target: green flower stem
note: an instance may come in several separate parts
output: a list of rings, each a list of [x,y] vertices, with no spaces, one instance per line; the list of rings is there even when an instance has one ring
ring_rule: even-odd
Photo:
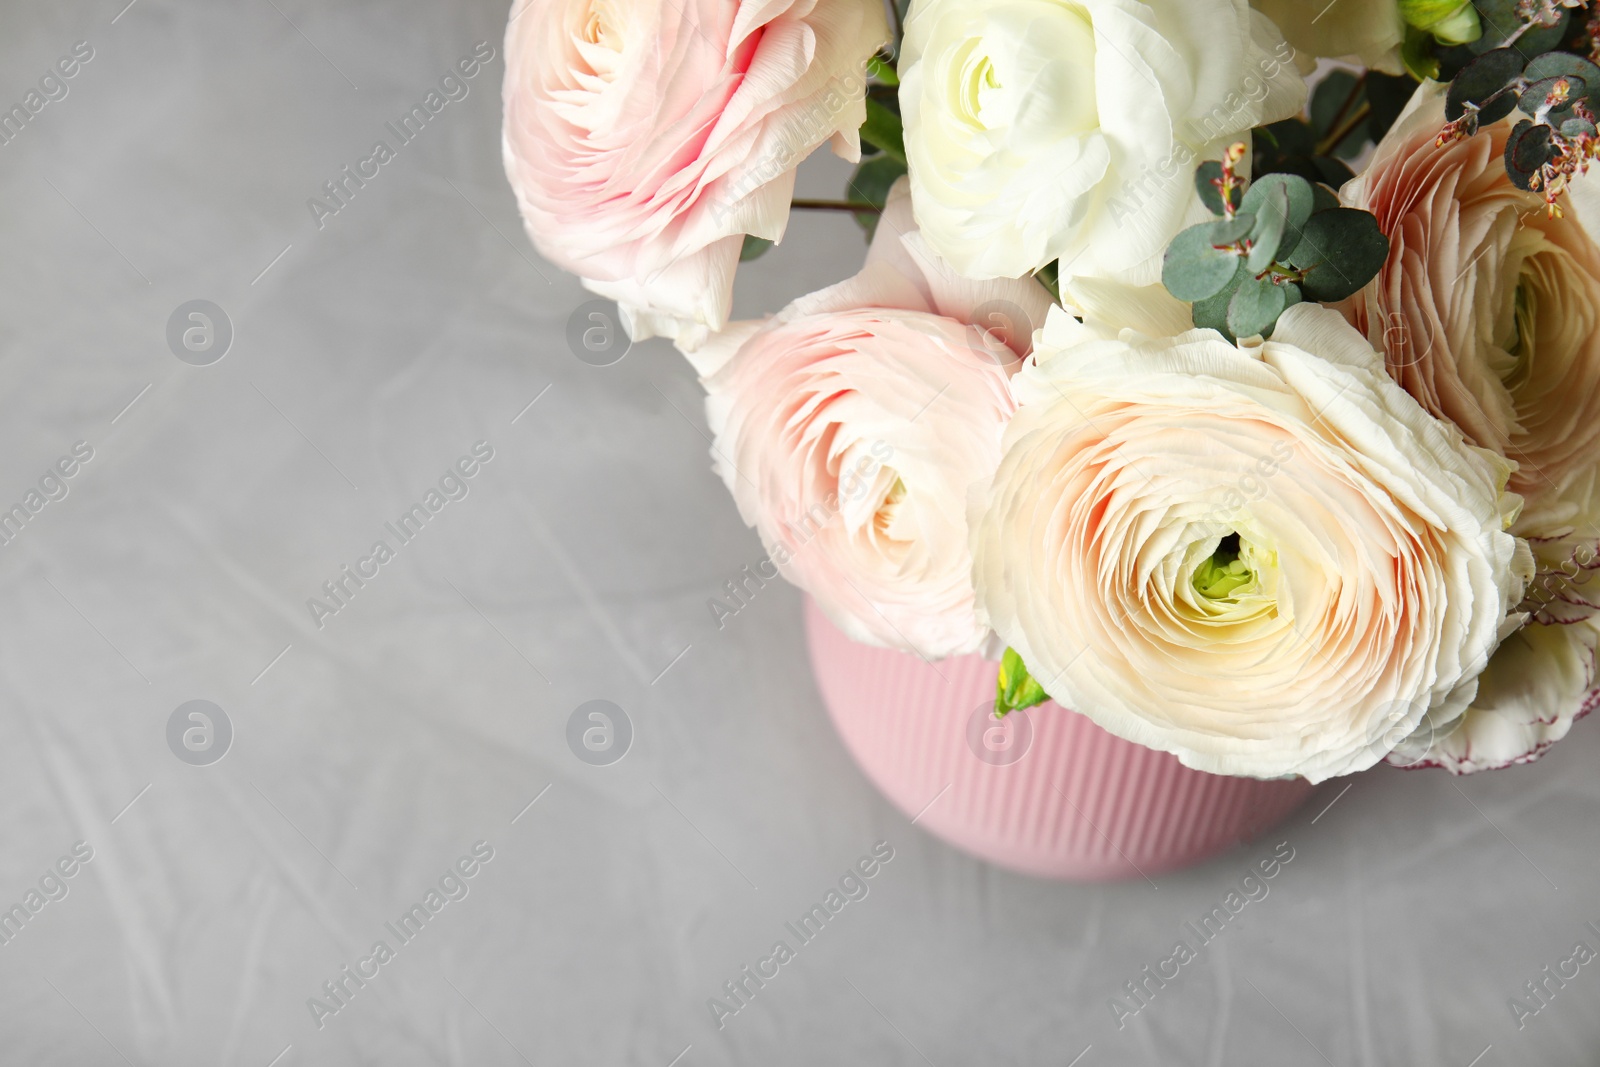
[[[792,209],[811,210],[824,210],[843,211],[878,214],[882,212],[883,208],[877,205],[863,202],[843,201],[820,199],[792,199],[791,204]]]
[[[1353,84],[1351,89],[1328,125],[1329,130],[1338,129],[1343,121],[1355,105],[1357,100],[1361,95],[1366,85],[1368,72],[1363,71]]]
[[[1308,271],[1284,266],[1274,261],[1264,272],[1255,276],[1259,279],[1271,275],[1278,279],[1298,284],[1304,281]]]
[[[1370,104],[1364,103],[1344,125],[1336,127],[1323,141],[1315,146],[1315,155],[1325,155],[1329,153],[1346,138],[1363,122],[1367,121],[1371,113]]]

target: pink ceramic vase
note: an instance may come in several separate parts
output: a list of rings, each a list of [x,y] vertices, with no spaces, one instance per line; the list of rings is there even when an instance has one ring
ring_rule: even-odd
[[[1313,788],[1302,779],[1269,781],[1213,775],[1183,767],[1174,756],[1116,738],[1082,716],[1051,702],[995,720],[991,714],[998,664],[973,655],[927,663],[915,655],[858,644],[847,637],[807,598],[805,613],[813,670],[835,725],[856,761],[880,790],[914,821],[957,847],[1000,866],[1042,877],[1090,881],[1149,876],[1200,862],[1281,822],[1311,794]]]

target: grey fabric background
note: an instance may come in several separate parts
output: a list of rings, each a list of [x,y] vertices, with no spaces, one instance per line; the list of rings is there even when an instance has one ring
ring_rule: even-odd
[[[568,350],[566,323],[588,294],[530,250],[499,167],[502,2],[247,0],[7,0],[0,8],[0,104],[18,103],[59,58],[87,40],[94,56],[0,153],[0,504],[10,508],[80,440],[94,453],[0,554],[0,908],[19,903],[80,840],[94,854],[0,951],[0,1063],[22,1065],[808,1065],[1595,1064],[1600,1047],[1600,965],[1586,966],[1519,1032],[1507,1001],[1600,924],[1600,728],[1584,723],[1540,765],[1464,780],[1383,769],[1324,789],[1283,830],[1200,869],[1129,884],[1078,887],[1016,877],[958,854],[910,824],[870,789],[829,728],[805,659],[797,593],[773,586],[718,632],[704,601],[762,551],[710,470],[697,384],[683,359],[654,341],[599,369]],[[799,215],[784,245],[740,273],[739,311],[755,315],[856,270],[865,246],[848,218]],[[1270,889],[1120,1031],[1106,1002],[1282,840],[1295,854]],[[856,901],[720,1031],[705,1006],[880,839],[895,856]],[[305,203],[482,40],[497,57],[320,230]],[[319,629],[305,607],[480,440],[494,449],[469,486]],[[467,887],[319,1028],[306,1002],[357,960],[479,840],[494,850]],[[573,709],[594,698],[625,708],[635,734],[626,759],[602,768],[579,761],[565,739]],[[168,348],[167,319],[194,298],[219,304],[235,335],[224,359],[194,367]],[[186,765],[167,744],[173,710],[199,698],[223,708],[234,733],[225,759]],[[802,194],[836,195],[843,167],[821,159],[802,173]]]

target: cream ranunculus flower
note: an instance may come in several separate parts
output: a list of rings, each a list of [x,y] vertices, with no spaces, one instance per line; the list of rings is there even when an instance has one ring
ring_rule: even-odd
[[[1011,383],[1022,407],[1006,429],[1002,464],[972,500],[974,576],[981,616],[1015,649],[1047,692],[1120,737],[1177,754],[1186,765],[1209,772],[1266,777],[1301,775],[1314,781],[1371,767],[1425,719],[1440,728],[1461,716],[1531,569],[1525,546],[1506,531],[1519,502],[1504,490],[1511,466],[1430,415],[1390,380],[1372,347],[1334,311],[1302,303],[1283,314],[1271,339],[1234,346],[1210,329],[1153,339],[1127,329],[1114,337],[1052,311],[1030,361]]]
[[[1309,55],[1330,58],[1356,58],[1365,66],[1390,74],[1404,73],[1399,51],[1407,29],[1398,0],[1251,0],[1253,6],[1273,20],[1294,48]]]
[[[990,635],[975,613],[966,508],[968,489],[998,464],[1002,430],[1016,407],[1006,382],[1021,364],[1051,303],[1048,292],[1034,280],[977,282],[962,278],[932,255],[916,232],[903,178],[893,191],[860,274],[797,301],[766,322],[735,323],[691,356],[706,385],[714,461],[746,522],[757,529],[777,570],[808,593],[838,626],[857,641],[915,652],[928,659],[984,650]]]
[[[1600,613],[1600,579],[1589,578],[1600,563],[1600,250],[1589,229],[1600,220],[1598,174],[1573,183],[1567,218],[1548,218],[1541,195],[1514,188],[1501,161],[1512,122],[1503,120],[1471,138],[1436,145],[1444,120],[1444,86],[1430,82],[1420,87],[1361,175],[1340,191],[1345,203],[1373,212],[1392,245],[1378,278],[1343,307],[1348,318],[1385,352],[1389,373],[1428,410],[1455,423],[1470,440],[1519,464],[1510,486],[1526,500],[1513,532],[1529,540],[1540,572],[1522,608],[1533,616],[1528,628],[1488,663],[1480,696],[1457,729],[1418,735],[1395,756],[1395,763],[1437,763],[1460,772],[1525,761],[1559,738],[1595,698],[1595,630],[1583,621]]]
[[[1193,169],[1259,124],[1295,115],[1305,100],[1305,86],[1291,62],[1292,52],[1266,18],[1251,11],[1245,0],[920,0],[907,20],[901,67],[901,104],[917,221],[928,244],[962,273],[975,278],[1020,277],[1058,258],[1064,275],[1117,276],[1143,285],[1158,279],[1161,253],[1183,226],[1209,218],[1193,189]]]
[[[847,160],[859,159],[858,130],[864,120],[865,63],[889,35],[880,0],[528,0],[519,4],[507,28],[503,142],[504,165],[530,236],[543,257],[581,277],[588,288],[618,302],[630,334],[635,340],[662,334],[691,349],[728,322],[733,278],[745,234],[779,241],[786,225],[796,166],[827,140]]]

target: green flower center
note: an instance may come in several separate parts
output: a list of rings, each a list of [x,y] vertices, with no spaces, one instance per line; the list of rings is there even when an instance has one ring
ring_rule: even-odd
[[[1530,360],[1530,343],[1535,330],[1533,301],[1529,292],[1527,279],[1524,278],[1515,289],[1514,296],[1513,335],[1511,342],[1506,347],[1512,361],[1500,376],[1507,389],[1513,389],[1525,379]]]
[[[1230,533],[1223,538],[1212,555],[1197,567],[1192,578],[1196,591],[1210,600],[1227,599],[1242,587],[1251,583],[1255,576],[1250,568],[1240,557],[1240,536],[1236,533]]]

